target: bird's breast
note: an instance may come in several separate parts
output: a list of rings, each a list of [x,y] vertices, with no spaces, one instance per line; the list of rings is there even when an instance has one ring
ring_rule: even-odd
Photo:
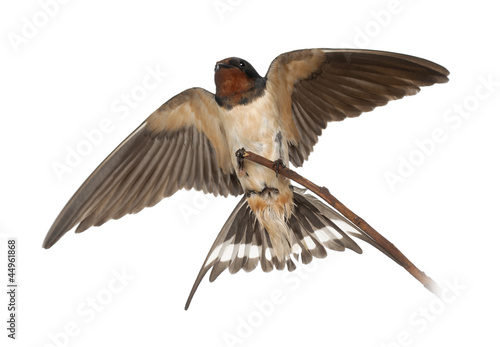
[[[246,105],[240,105],[231,109],[226,111],[223,116],[223,122],[230,151],[234,153],[241,148],[254,152],[273,161],[278,159],[282,159],[284,164],[288,166],[288,149],[287,142],[280,125],[280,117],[277,106],[272,97],[269,93],[265,93],[263,96]],[[274,172],[260,165],[246,161],[242,170],[239,165],[235,154],[232,158],[232,164],[238,174],[244,190],[260,191],[267,187],[277,187],[278,181]]]

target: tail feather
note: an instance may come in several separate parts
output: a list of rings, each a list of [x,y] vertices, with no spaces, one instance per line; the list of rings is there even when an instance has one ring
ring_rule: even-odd
[[[232,274],[236,273],[242,269],[247,272],[253,271],[260,264],[263,271],[268,272],[274,269],[282,270],[286,267],[290,271],[295,270],[296,266],[295,262],[310,263],[313,258],[326,258],[328,249],[335,251],[343,251],[347,248],[357,253],[362,253],[361,249],[350,236],[353,236],[370,244],[395,260],[384,251],[368,236],[337,212],[300,188],[293,187],[293,203],[294,207],[291,216],[285,221],[288,231],[285,239],[279,241],[289,242],[282,248],[288,250],[283,258],[278,258],[273,246],[277,243],[271,237],[252,211],[245,196],[239,202],[224,225],[211,248],[205,260],[195,281],[185,306],[187,310],[193,297],[205,274],[212,268],[209,279],[212,283],[226,268]]]
[[[322,216],[323,216],[332,223],[332,227],[341,233],[346,233],[363,241],[369,244],[374,247],[400,265],[401,263],[377,244],[373,239],[361,230],[355,225],[343,216],[338,212],[310,195],[307,196],[314,198],[309,200],[320,212]],[[353,240],[349,238],[346,242],[352,241],[351,247],[357,247]],[[299,189],[295,187],[295,192]],[[344,228],[346,232],[342,231]],[[302,192],[305,190],[300,190]]]

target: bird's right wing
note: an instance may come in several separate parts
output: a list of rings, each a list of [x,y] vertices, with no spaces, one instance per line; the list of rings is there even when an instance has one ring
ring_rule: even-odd
[[[117,219],[129,213],[137,213],[145,207],[152,206],[181,189],[194,189],[213,194],[226,196],[229,194],[237,196],[244,192],[231,165],[231,159],[219,118],[219,108],[214,99],[214,95],[202,88],[191,88],[172,98],[159,108],[110,154],[90,176],[77,191],[62,210],[49,231],[43,243],[43,248],[49,248],[77,224],[76,232],[81,232],[92,226],[101,225],[110,219]]]

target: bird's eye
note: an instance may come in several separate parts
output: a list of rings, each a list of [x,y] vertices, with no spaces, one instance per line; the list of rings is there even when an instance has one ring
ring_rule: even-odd
[[[245,62],[241,61],[239,63],[239,68],[245,68],[246,66]]]

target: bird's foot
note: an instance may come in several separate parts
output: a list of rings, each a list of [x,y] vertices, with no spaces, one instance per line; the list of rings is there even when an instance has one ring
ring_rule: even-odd
[[[239,170],[239,174],[240,176],[244,175],[244,158],[247,156],[245,148],[240,148],[242,149],[237,150],[235,154],[237,159],[237,162]]]
[[[286,168],[286,166],[281,158],[274,161],[272,166],[274,171],[275,171],[276,175],[277,179],[279,175],[279,169],[282,168]]]

